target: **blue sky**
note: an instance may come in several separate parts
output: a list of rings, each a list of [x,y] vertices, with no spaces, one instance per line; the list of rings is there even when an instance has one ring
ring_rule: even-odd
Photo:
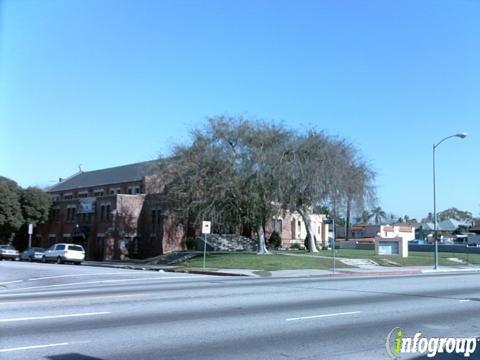
[[[0,175],[10,177],[23,186],[49,185],[60,176],[67,176],[77,171],[79,163],[88,170],[153,159],[160,153],[167,153],[172,144],[188,140],[189,129],[202,123],[207,116],[224,114],[249,116],[282,122],[293,128],[313,127],[347,138],[359,148],[378,174],[377,182],[380,204],[386,211],[420,218],[432,209],[432,144],[450,134],[462,131],[470,133],[466,140],[453,139],[438,148],[437,171],[438,208],[457,207],[480,214],[479,159],[480,141],[480,0],[371,1],[367,0],[268,1],[102,0],[0,0]]]

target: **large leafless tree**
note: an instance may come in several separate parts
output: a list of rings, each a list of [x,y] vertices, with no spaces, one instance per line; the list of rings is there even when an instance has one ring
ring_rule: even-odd
[[[350,206],[366,198],[373,190],[373,174],[365,163],[361,161],[356,149],[344,140],[330,137],[322,132],[312,130],[305,133],[296,132],[274,124],[235,117],[217,117],[209,119],[206,127],[192,131],[192,144],[175,147],[173,153],[163,164],[165,193],[171,205],[182,212],[187,222],[197,225],[201,219],[212,219],[217,231],[238,229],[243,226],[248,226],[255,230],[258,236],[260,253],[268,253],[264,232],[265,223],[279,210],[279,203],[282,209],[299,212],[306,226],[310,252],[317,251],[311,216],[312,209],[325,204],[334,197]]]
[[[264,232],[265,222],[273,215],[274,207],[272,202],[276,188],[275,167],[279,165],[278,159],[279,153],[278,146],[287,140],[289,135],[287,131],[277,126],[258,121],[252,121],[241,118],[218,117],[209,119],[207,126],[203,129],[198,129],[193,132],[192,145],[176,147],[164,168],[167,180],[165,191],[168,198],[179,207],[183,209],[188,218],[196,224],[202,219],[212,219],[217,230],[236,229],[243,226],[248,226],[256,230],[259,242],[259,253],[268,253]]]

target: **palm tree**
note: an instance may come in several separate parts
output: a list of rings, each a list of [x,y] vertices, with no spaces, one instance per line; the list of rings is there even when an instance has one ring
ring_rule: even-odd
[[[377,225],[381,224],[382,220],[384,220],[386,217],[386,213],[381,207],[377,207],[372,210],[372,215],[374,219],[376,225]]]
[[[373,214],[367,210],[365,210],[361,213],[360,217],[357,218],[357,222],[364,224],[368,224],[371,219],[373,216]]]

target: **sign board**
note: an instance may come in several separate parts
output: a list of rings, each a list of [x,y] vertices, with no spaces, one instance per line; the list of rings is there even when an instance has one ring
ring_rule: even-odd
[[[77,209],[77,213],[83,214],[84,213],[94,213],[95,211],[95,198],[91,197],[89,198],[83,198],[79,200],[79,204]]]
[[[210,234],[211,232],[211,222],[209,221],[203,221],[202,224],[202,234]]]
[[[33,234],[33,224],[29,224],[28,227],[28,233],[29,235]]]
[[[395,241],[380,241],[378,245],[378,255],[398,255],[400,254],[399,249],[399,243]]]

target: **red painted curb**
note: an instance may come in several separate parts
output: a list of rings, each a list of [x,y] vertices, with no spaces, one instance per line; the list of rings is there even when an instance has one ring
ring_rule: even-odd
[[[411,275],[420,274],[423,272],[420,270],[407,270],[405,271],[387,271],[365,272],[349,272],[341,271],[343,272],[338,272],[338,274],[346,276],[367,276],[396,275]]]

